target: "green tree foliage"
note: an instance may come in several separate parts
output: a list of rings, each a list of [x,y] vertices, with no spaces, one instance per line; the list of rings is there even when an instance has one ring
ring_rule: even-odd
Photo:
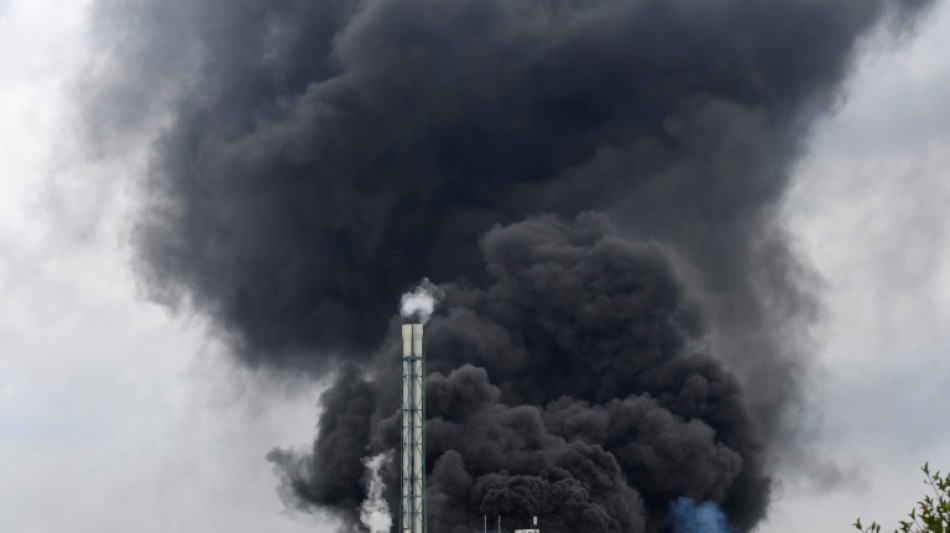
[[[900,521],[899,526],[893,533],[950,533],[950,474],[941,475],[939,471],[931,473],[928,462],[921,469],[925,475],[925,484],[929,486],[934,495],[926,495],[908,515],[909,519]],[[858,530],[864,533],[880,533],[881,527],[876,521],[865,527],[859,517],[853,525]]]

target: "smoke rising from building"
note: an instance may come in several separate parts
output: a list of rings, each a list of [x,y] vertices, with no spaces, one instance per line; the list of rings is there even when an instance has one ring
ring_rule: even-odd
[[[585,214],[571,221],[545,216],[490,230],[482,242],[489,271],[496,281],[484,289],[445,284],[446,297],[426,327],[430,374],[427,386],[430,527],[436,531],[475,527],[483,514],[499,514],[523,522],[538,514],[549,531],[641,531],[661,527],[669,502],[683,495],[724,503],[733,518],[746,526],[760,517],[768,497],[768,480],[761,464],[761,444],[736,382],[702,347],[698,312],[683,294],[670,265],[658,245],[633,243],[615,235],[601,215]],[[314,455],[300,460],[288,482],[307,489],[296,493],[316,505],[345,494],[350,481],[334,473],[352,451],[329,443],[368,439],[372,452],[399,447],[399,346],[391,343],[374,359],[374,380],[345,375],[327,392]],[[396,486],[396,470],[384,471],[387,486]],[[352,410],[369,398],[373,409]]]
[[[445,299],[427,325],[429,511],[433,532],[479,524],[482,514],[540,515],[547,531],[655,531],[662,528],[669,504],[682,496],[718,502],[736,528],[748,531],[766,512],[770,490],[766,461],[788,437],[808,353],[796,339],[813,318],[818,303],[773,213],[814,118],[834,104],[859,38],[883,19],[908,20],[930,2],[922,0],[661,1],[653,0],[266,0],[242,2],[219,0],[100,0],[93,26],[104,47],[83,86],[90,134],[102,146],[119,145],[131,133],[161,124],[136,237],[142,276],[155,299],[206,313],[247,365],[339,376],[321,400],[323,411],[312,455],[300,458],[279,450],[270,457],[287,471],[285,491],[297,505],[333,511],[349,529],[358,528],[364,492],[362,458],[396,448],[399,430],[398,318],[392,316],[400,294],[425,275],[438,282]],[[398,472],[383,464],[388,506],[396,509]]]

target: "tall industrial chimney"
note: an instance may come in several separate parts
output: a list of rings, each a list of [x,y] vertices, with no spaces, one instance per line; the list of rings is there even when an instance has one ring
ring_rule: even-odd
[[[424,431],[425,409],[425,393],[424,386],[425,364],[422,346],[423,326],[419,323],[409,323],[402,326],[403,347],[401,413],[401,474],[402,478],[401,493],[400,533],[427,533],[425,487],[425,436]]]

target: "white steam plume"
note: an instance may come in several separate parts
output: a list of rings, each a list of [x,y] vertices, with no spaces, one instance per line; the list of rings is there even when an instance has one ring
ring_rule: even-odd
[[[360,519],[363,524],[372,533],[389,533],[393,522],[388,505],[383,496],[385,485],[380,474],[381,467],[392,459],[392,452],[388,451],[372,457],[366,457],[362,461],[368,472],[367,497],[363,502],[360,509]]]
[[[425,324],[433,312],[436,304],[443,297],[444,293],[434,284],[427,278],[423,278],[415,288],[408,292],[403,294],[401,298],[401,314],[403,318],[415,320],[422,324]]]

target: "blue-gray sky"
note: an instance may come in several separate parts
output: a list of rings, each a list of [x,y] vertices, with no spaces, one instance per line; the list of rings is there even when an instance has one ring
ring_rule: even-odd
[[[132,150],[124,160],[95,164],[81,161],[72,134],[71,81],[85,56],[84,28],[89,1],[0,0],[0,527],[5,531],[320,531],[319,520],[283,515],[270,465],[262,458],[274,446],[307,446],[312,437],[318,384],[284,382],[234,367],[198,317],[173,316],[143,299],[130,268],[127,224],[136,205],[135,190],[124,177],[141,173],[144,152]],[[785,472],[768,521],[759,530],[781,533],[846,530],[857,515],[894,523],[924,490],[917,467],[927,459],[938,468],[950,469],[950,424],[945,423],[950,386],[950,256],[950,112],[946,90],[950,83],[950,8],[942,3],[913,39],[896,45],[882,34],[868,40],[839,112],[822,121],[784,205],[786,223],[802,254],[822,277],[825,314],[816,334],[817,367],[809,385],[809,418],[814,421],[814,452],[837,465],[839,477]]]

